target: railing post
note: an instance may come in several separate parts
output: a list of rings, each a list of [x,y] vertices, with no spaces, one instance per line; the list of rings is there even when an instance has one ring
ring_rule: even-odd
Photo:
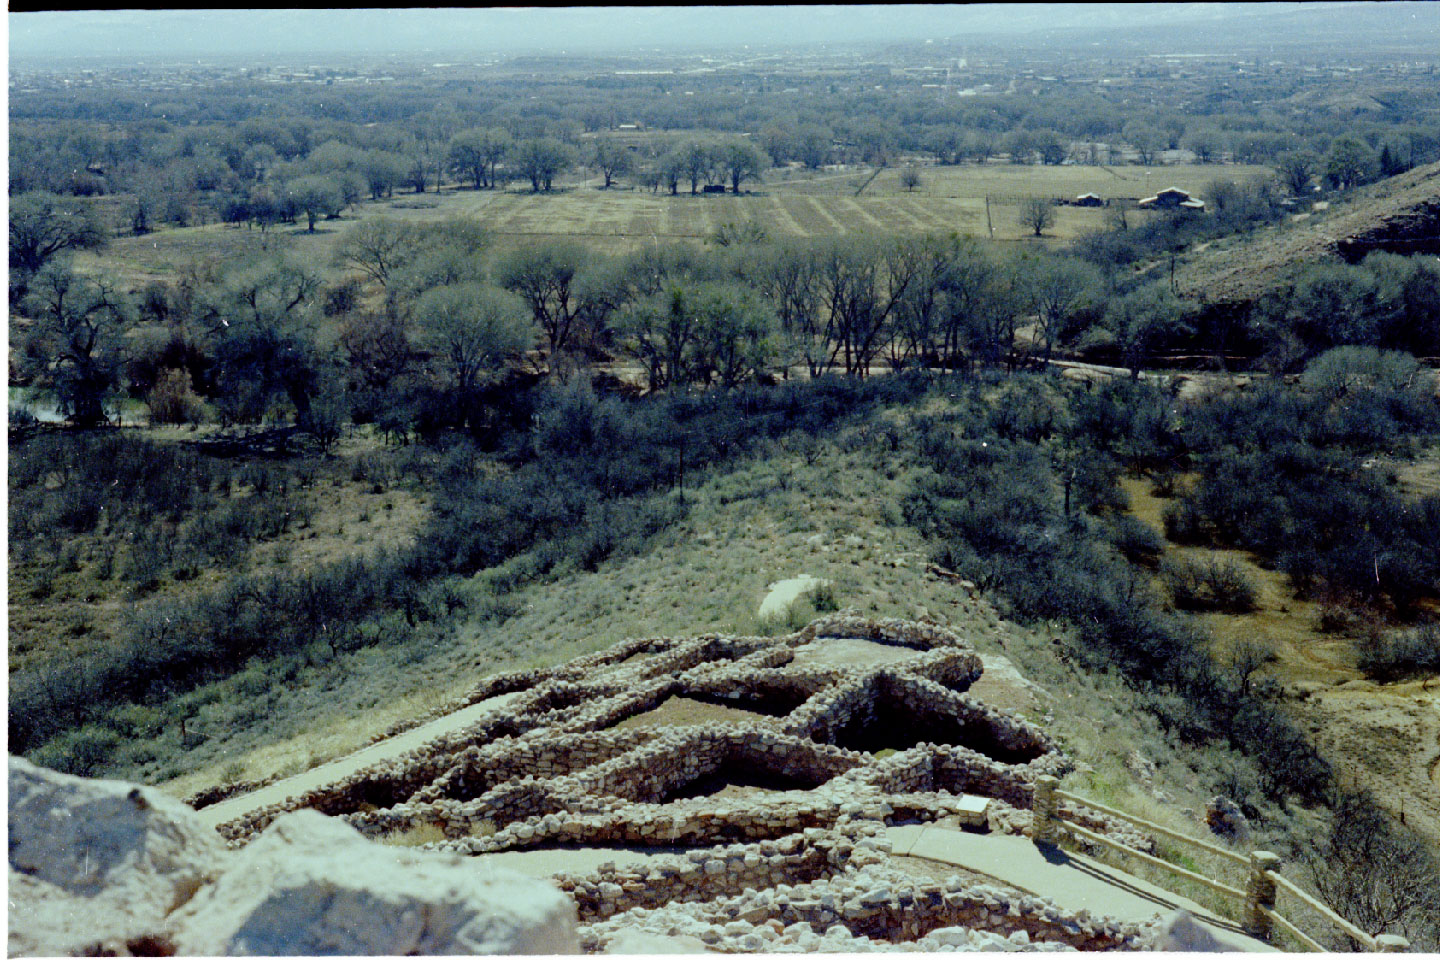
[[[1375,937],[1375,948],[1377,952],[1408,952],[1411,943],[1403,936],[1387,934],[1382,934]]]
[[[1246,933],[1261,940],[1269,941],[1272,933],[1272,923],[1266,911],[1274,909],[1276,898],[1276,884],[1271,871],[1278,866],[1280,859],[1276,854],[1266,851],[1255,851],[1250,854],[1250,870],[1246,890],[1244,928]]]
[[[1043,843],[1054,844],[1057,839],[1057,799],[1054,792],[1059,782],[1055,776],[1041,775],[1035,779],[1032,807],[1032,838],[1035,843]]]

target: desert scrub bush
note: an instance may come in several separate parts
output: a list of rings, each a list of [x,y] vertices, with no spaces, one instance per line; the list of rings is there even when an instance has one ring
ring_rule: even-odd
[[[1180,489],[1180,475],[1178,471],[1168,467],[1164,467],[1153,472],[1150,477],[1152,494],[1157,498],[1166,499],[1173,498]]]
[[[97,724],[89,724],[70,731],[31,754],[30,758],[37,764],[65,773],[81,776],[91,776],[103,764],[109,762],[122,745],[123,739],[118,732],[108,727]]]
[[[1254,609],[1257,598],[1257,589],[1252,579],[1236,561],[1226,559],[1204,560],[1190,560],[1183,558],[1167,558],[1161,563],[1160,574],[1177,608],[1194,611],[1218,611],[1230,613],[1244,613]]]
[[[811,606],[816,613],[830,613],[838,611],[840,608],[834,583],[830,581],[823,581],[806,595]]]
[[[422,823],[389,831],[377,837],[377,842],[388,845],[412,847],[441,842],[449,839],[437,823]]]
[[[1412,629],[1373,634],[1355,641],[1357,666],[1369,677],[1386,682],[1421,676],[1440,675],[1440,625],[1432,623]]]
[[[1150,525],[1130,515],[1120,515],[1112,518],[1107,530],[1110,541],[1123,557],[1131,563],[1152,568],[1157,566],[1165,548],[1165,541]]]
[[[1204,520],[1196,506],[1188,501],[1182,500],[1168,505],[1162,510],[1162,522],[1166,538],[1175,543],[1195,545],[1207,543],[1210,538]]]
[[[308,496],[297,495],[285,478],[289,465],[253,464],[240,469],[241,479],[259,493],[237,499],[225,497],[235,480],[235,467],[184,446],[149,442],[126,435],[37,435],[12,446],[9,471],[11,504],[9,530],[12,545],[22,545],[18,556],[37,555],[30,547],[61,536],[73,543],[79,536],[94,535],[99,538],[93,549],[114,558],[119,544],[125,544],[124,561],[109,568],[137,585],[153,586],[175,566],[232,566],[244,556],[249,541],[274,536],[313,511]]]
[[[1149,586],[1149,577],[1116,554],[1103,524],[1083,513],[1066,513],[1055,468],[1068,461],[1039,444],[1005,440],[986,432],[986,421],[970,400],[975,388],[961,386],[952,414],[929,419],[917,431],[915,446],[926,470],[919,473],[903,504],[907,520],[935,543],[935,561],[966,576],[996,595],[1003,611],[1026,622],[1061,621],[1075,630],[1066,653],[1088,669],[1121,671],[1137,699],[1169,731],[1190,744],[1226,743],[1252,754],[1265,750],[1264,789],[1272,797],[1294,795],[1310,800],[1322,799],[1330,777],[1329,767],[1291,722],[1266,703],[1242,696],[1238,685],[1219,671],[1194,623],[1166,613]],[[1127,445],[1155,449],[1159,418],[1136,437],[1133,418],[1115,402],[1098,409],[1092,403],[1083,421],[1115,450]],[[1089,395],[1076,391],[1083,407]]]

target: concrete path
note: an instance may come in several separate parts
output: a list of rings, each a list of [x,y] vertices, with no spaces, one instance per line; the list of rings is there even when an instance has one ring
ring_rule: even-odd
[[[785,616],[793,604],[804,594],[814,591],[827,582],[808,574],[802,574],[797,577],[776,582],[769,585],[769,592],[760,604],[757,615],[762,621],[777,619]]]
[[[629,847],[557,847],[539,849],[533,848],[484,854],[473,859],[512,869],[529,876],[546,879],[561,873],[591,874],[597,871],[602,864],[612,861],[617,867],[638,864],[657,856],[688,852],[691,848],[660,846],[651,848]]]
[[[342,779],[365,767],[415,748],[442,735],[454,732],[477,722],[492,711],[502,707],[521,695],[520,691],[493,697],[449,714],[422,726],[363,748],[355,752],[254,791],[230,798],[197,811],[201,819],[212,827],[237,818],[251,811]]]
[[[1234,922],[1221,918],[1193,901],[1082,855],[1053,848],[1045,853],[1025,836],[970,833],[928,825],[907,825],[887,829],[893,855],[911,856],[958,866],[1048,900],[1070,913],[1084,908],[1092,914],[1138,923],[1184,908],[1191,913],[1228,949],[1250,952],[1279,952],[1275,948],[1245,935]]]

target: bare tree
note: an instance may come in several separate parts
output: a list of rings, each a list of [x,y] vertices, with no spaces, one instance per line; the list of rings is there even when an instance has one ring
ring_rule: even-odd
[[[1440,885],[1435,882],[1440,866],[1423,841],[1392,821],[1365,792],[1343,794],[1335,801],[1330,832],[1322,844],[1305,848],[1304,861],[1321,898],[1344,916],[1373,935],[1396,931],[1410,939],[1415,950],[1435,949],[1440,930]]]
[[[1038,237],[1042,235],[1043,230],[1054,225],[1056,217],[1054,206],[1050,200],[1043,198],[1031,198],[1021,204],[1019,215],[1020,225],[1032,228],[1034,236]]]
[[[1226,658],[1226,664],[1240,685],[1241,695],[1248,697],[1251,691],[1252,678],[1263,666],[1277,659],[1272,646],[1254,637],[1247,637],[1236,641],[1231,647]]]
[[[341,264],[358,270],[383,287],[387,285],[394,270],[411,258],[416,239],[413,228],[397,221],[377,218],[363,220],[346,233],[337,250],[337,259]]]
[[[907,192],[913,192],[921,183],[921,178],[917,169],[912,165],[905,167],[900,173],[900,185],[905,188]]]

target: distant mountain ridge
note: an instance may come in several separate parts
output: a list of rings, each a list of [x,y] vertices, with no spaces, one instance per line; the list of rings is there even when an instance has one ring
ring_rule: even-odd
[[[1440,7],[1426,3],[1400,3],[1136,4],[937,5],[772,7],[617,7],[437,9],[108,10],[10,13],[11,59],[51,58],[338,54],[442,55],[446,53],[609,52],[646,47],[671,50],[732,48],[747,45],[769,48],[824,44],[935,42],[1019,42],[1025,45],[1083,42],[1095,38],[1127,43],[1229,47],[1238,44],[1329,41],[1421,44],[1440,41]]]

